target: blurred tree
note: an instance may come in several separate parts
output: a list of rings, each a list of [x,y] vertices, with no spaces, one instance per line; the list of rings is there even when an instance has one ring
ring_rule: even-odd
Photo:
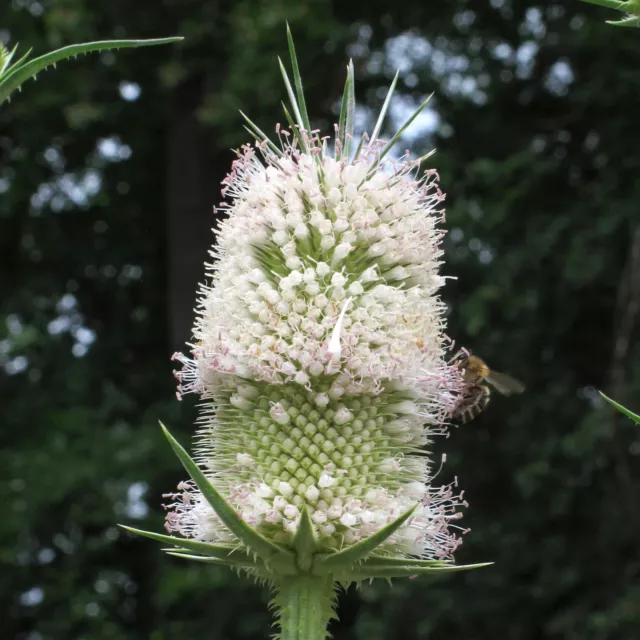
[[[528,383],[525,397],[494,400],[485,414],[437,446],[450,454],[442,476],[457,474],[471,504],[464,521],[472,528],[458,561],[496,560],[494,568],[439,580],[373,584],[344,596],[335,638],[419,638],[632,640],[640,626],[639,477],[636,461],[640,446],[637,428],[600,402],[596,386],[632,408],[640,390],[639,305],[640,152],[633,136],[640,85],[640,40],[636,31],[614,31],[602,22],[606,12],[579,3],[459,0],[428,7],[412,0],[401,4],[279,0],[112,2],[22,0],[0,9],[1,39],[30,45],[38,52],[80,40],[180,34],[188,40],[180,47],[85,57],[26,86],[0,113],[0,363],[4,369],[0,394],[3,410],[0,493],[5,506],[0,531],[0,596],[6,637],[27,640],[81,638],[88,640],[198,638],[255,639],[268,636],[267,594],[232,575],[163,558],[155,545],[120,534],[113,524],[124,520],[149,529],[161,526],[160,498],[182,475],[156,427],[156,419],[182,424],[186,438],[195,415],[191,402],[175,403],[168,355],[188,338],[196,281],[201,279],[220,181],[234,156],[227,150],[246,141],[236,109],[241,107],[267,132],[279,120],[282,89],[274,56],[286,53],[284,19],[288,19],[298,42],[309,105],[318,125],[330,132],[348,55],[356,61],[362,126],[382,99],[396,67],[401,69],[400,94],[391,111],[396,122],[427,93],[436,90],[433,106],[405,142],[417,154],[437,145],[436,161],[448,199],[445,273],[458,277],[446,287],[452,337]]]

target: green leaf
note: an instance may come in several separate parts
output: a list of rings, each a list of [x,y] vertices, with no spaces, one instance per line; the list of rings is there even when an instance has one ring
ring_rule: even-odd
[[[349,573],[349,577],[353,580],[362,580],[376,578],[399,578],[442,573],[450,573],[469,570],[489,566],[494,563],[481,563],[470,565],[455,565],[435,567],[419,567],[407,566],[400,564],[396,566],[382,567],[372,567],[368,568],[360,567]]]
[[[620,20],[616,21],[606,21],[606,23],[613,26],[622,27],[627,27],[640,28],[640,16],[630,15],[629,16]]]
[[[70,45],[38,57],[28,62],[23,63],[25,56],[19,61],[10,67],[0,78],[0,103],[8,99],[11,93],[17,89],[27,80],[46,68],[53,65],[62,60],[75,56],[91,52],[112,49],[160,45],[181,41],[183,37],[171,37],[169,38],[138,40],[110,40]]]
[[[266,562],[272,562],[282,569],[294,568],[294,557],[292,553],[270,541],[242,520],[233,507],[229,505],[213,486],[198,466],[191,458],[185,450],[173,437],[164,425],[160,423],[162,429],[171,446],[192,479],[218,516],[231,532],[249,549],[256,554]]]
[[[386,97],[382,107],[372,134],[371,137],[370,142],[373,142],[378,137],[388,109],[394,91],[399,77],[399,70],[398,70],[393,80]]]
[[[383,543],[404,524],[413,513],[416,507],[413,507],[398,518],[370,536],[338,552],[319,556],[314,568],[326,573],[354,564],[364,559]]]
[[[607,396],[603,392],[599,392],[602,397],[619,411],[625,415],[633,421],[638,424],[640,424],[640,416],[635,414]]]
[[[628,15],[619,20],[610,20],[606,22],[612,26],[627,27],[640,27],[640,3],[632,0],[625,1],[613,0],[582,0],[585,2],[592,4],[627,13]]]
[[[310,121],[308,115],[304,95],[301,77],[297,60],[294,43],[290,28],[287,21],[287,35],[288,45],[291,62],[295,87],[300,110],[300,114],[304,125],[307,131],[311,131]]]
[[[174,548],[169,551],[181,553],[184,551],[191,552],[228,561],[233,564],[237,564],[251,558],[246,551],[239,550],[237,546],[225,545],[218,545],[190,539],[186,538],[179,538],[172,536],[141,530],[123,525],[118,525],[122,528],[132,533],[146,537],[162,543],[171,544],[178,548]]]
[[[618,10],[627,10],[626,7],[629,3],[619,0],[581,0],[584,2],[613,9]]]
[[[317,540],[315,535],[312,521],[305,504],[302,510],[299,525],[293,541],[293,545],[297,553],[297,563],[299,568],[303,571],[308,571],[311,567],[313,559],[313,554],[317,547]]]

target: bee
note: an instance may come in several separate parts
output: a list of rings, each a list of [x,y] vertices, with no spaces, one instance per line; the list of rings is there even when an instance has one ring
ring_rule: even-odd
[[[485,381],[500,393],[507,396],[524,391],[525,387],[521,382],[506,374],[491,370],[483,360],[476,356],[462,352],[457,358],[458,367],[463,371],[465,387],[461,398],[451,417],[458,420],[463,424],[472,420],[480,414],[486,407],[490,399],[490,388],[485,384],[481,384]]]

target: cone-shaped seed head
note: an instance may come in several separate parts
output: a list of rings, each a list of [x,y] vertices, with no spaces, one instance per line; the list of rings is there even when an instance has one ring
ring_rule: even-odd
[[[208,283],[202,287],[191,358],[176,354],[184,366],[179,374],[181,392],[196,391],[205,401],[198,441],[199,460],[215,485],[248,523],[273,540],[289,543],[297,529],[301,508],[306,505],[322,546],[342,549],[381,528],[418,503],[416,513],[385,545],[389,552],[439,558],[449,557],[459,542],[450,525],[462,500],[448,487],[433,487],[426,447],[432,434],[443,433],[461,385],[460,370],[449,361],[442,306],[437,294],[444,280],[439,274],[442,211],[438,208],[443,198],[432,170],[416,178],[417,168],[408,161],[377,163],[381,142],[366,147],[356,160],[335,160],[327,151],[326,141],[301,132],[305,153],[287,142],[292,135],[280,131],[281,153],[274,153],[265,143],[242,148],[224,185],[226,219],[219,226]],[[183,483],[171,506],[167,522],[169,530],[208,541],[232,539],[216,515],[190,483]]]

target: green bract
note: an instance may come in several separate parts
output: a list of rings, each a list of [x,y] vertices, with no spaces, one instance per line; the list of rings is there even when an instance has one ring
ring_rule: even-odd
[[[610,404],[617,409],[617,410],[637,424],[640,424],[640,415],[635,414],[625,407],[607,396],[604,393],[600,392],[600,395]]]
[[[199,541],[174,537],[124,526],[126,530],[172,546],[165,550],[168,554],[185,559],[226,566],[247,571],[258,578],[274,581],[287,576],[306,576],[329,577],[336,582],[347,583],[380,577],[396,578],[464,570],[486,566],[490,564],[456,565],[450,561],[401,559],[375,552],[412,514],[413,508],[373,535],[341,551],[327,552],[318,542],[307,511],[303,509],[299,527],[293,541],[292,549],[274,543],[263,537],[239,518],[233,507],[224,500],[184,449],[162,425],[166,437],[192,479],[220,518],[235,535],[242,545],[204,543]]]

